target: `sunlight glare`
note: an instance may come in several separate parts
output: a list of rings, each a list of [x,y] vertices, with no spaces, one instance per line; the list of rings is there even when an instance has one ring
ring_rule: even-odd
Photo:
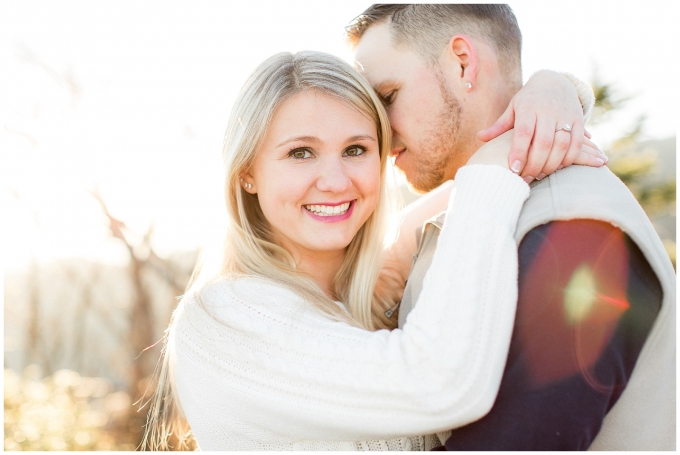
[[[574,325],[584,319],[591,312],[597,296],[596,282],[593,271],[585,264],[578,267],[574,272],[569,282],[564,291],[564,302],[565,312],[568,322]]]

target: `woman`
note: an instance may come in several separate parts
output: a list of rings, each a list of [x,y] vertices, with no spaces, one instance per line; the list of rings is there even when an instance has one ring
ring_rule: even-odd
[[[366,81],[346,63],[328,54],[306,52],[275,55],[260,65],[246,83],[232,111],[225,140],[226,198],[229,219],[221,274],[206,285],[190,288],[175,313],[168,334],[158,391],[153,400],[148,437],[152,447],[162,446],[169,431],[184,435],[186,428],[174,427],[185,415],[202,450],[421,449],[434,446],[436,439],[419,437],[463,425],[484,416],[496,397],[511,334],[516,298],[516,247],[512,235],[519,211],[530,190],[525,182],[507,169],[508,138],[485,145],[456,176],[456,195],[448,203],[448,214],[432,269],[446,275],[431,274],[404,330],[382,331],[375,310],[386,302],[373,294],[383,260],[383,244],[388,202],[385,169],[390,147],[390,128],[384,109]],[[449,195],[440,193],[422,203],[429,215],[445,207]]]

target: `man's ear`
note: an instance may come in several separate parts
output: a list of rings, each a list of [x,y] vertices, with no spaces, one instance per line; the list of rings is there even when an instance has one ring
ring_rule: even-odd
[[[450,64],[454,74],[452,74],[467,92],[475,86],[478,63],[476,48],[474,43],[468,35],[462,34],[457,34],[452,36],[446,48],[445,55]]]

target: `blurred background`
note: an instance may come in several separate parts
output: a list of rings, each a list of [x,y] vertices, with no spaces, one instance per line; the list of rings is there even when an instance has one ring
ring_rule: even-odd
[[[223,225],[221,145],[230,108],[242,83],[257,64],[275,52],[311,49],[333,53],[351,62],[352,55],[343,42],[343,28],[370,4],[366,2],[242,2],[237,6],[227,2],[77,1],[4,1],[0,3],[0,156],[4,317],[4,450],[134,450],[140,442],[146,409],[137,410],[158,358],[163,332],[188,280],[200,249],[218,246]],[[511,2],[523,33],[523,69],[525,82],[538,68],[568,71],[591,83],[599,100],[588,126],[595,140],[610,157],[609,167],[627,183],[649,215],[675,265],[676,155],[679,3],[618,4],[574,1],[567,3]],[[416,198],[403,187],[407,202]]]

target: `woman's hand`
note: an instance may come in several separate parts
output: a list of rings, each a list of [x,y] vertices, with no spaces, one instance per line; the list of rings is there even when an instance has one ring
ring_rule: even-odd
[[[508,160],[513,142],[514,131],[510,130],[501,134],[485,144],[472,155],[466,164],[467,165],[478,164],[494,164],[509,169]]]
[[[518,132],[510,130],[493,139],[485,144],[478,150],[473,155],[466,164],[495,164],[509,169],[509,157],[511,153],[511,147],[514,142],[514,137]],[[593,163],[589,165],[602,165],[602,159],[595,157],[598,155],[596,147],[589,139],[585,138],[579,153],[579,159],[573,164],[584,164]],[[534,178],[530,176],[524,176],[524,180],[529,184]],[[545,177],[544,174],[541,178]]]
[[[550,71],[538,71],[513,98],[503,115],[489,128],[478,133],[479,139],[486,142],[514,127],[515,133],[508,158],[509,167],[530,181],[534,178],[540,179],[560,168],[573,164],[600,166],[607,162],[607,158],[590,139],[590,135],[584,128],[583,112],[574,84],[561,74]],[[570,131],[560,129],[569,124]]]

